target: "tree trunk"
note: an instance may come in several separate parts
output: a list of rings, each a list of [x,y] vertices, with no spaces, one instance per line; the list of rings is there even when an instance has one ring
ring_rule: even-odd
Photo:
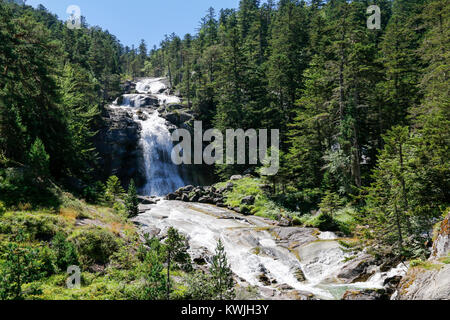
[[[172,253],[168,252],[168,256],[167,273],[167,300],[170,300],[170,276],[171,258],[171,254]]]
[[[404,170],[403,151],[403,147],[401,143],[399,147],[400,165],[400,179],[402,187],[402,192],[404,204],[405,217],[407,224],[408,231],[411,235],[412,229],[410,220],[408,212],[409,212],[409,206],[408,199],[406,191],[406,185],[404,177]]]
[[[395,210],[396,222],[397,230],[398,234],[399,248],[402,252],[403,249],[403,239],[401,227],[401,222],[400,215],[397,208],[397,206],[395,203]]]

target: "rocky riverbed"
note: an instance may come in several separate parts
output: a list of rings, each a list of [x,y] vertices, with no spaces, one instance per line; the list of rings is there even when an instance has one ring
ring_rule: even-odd
[[[331,232],[321,232],[317,229],[296,227],[282,227],[272,220],[254,216],[245,216],[230,210],[206,203],[174,201],[147,198],[149,204],[141,205],[141,214],[133,220],[140,226],[142,232],[164,240],[168,227],[174,227],[187,236],[190,247],[189,251],[198,268],[204,268],[213,254],[218,240],[222,240],[242,298],[283,299],[339,299],[356,295],[377,298],[389,298],[388,289],[385,284],[387,280],[405,272],[405,268],[399,267],[382,273],[372,257],[363,252],[358,253],[346,251],[340,244],[339,238]]]

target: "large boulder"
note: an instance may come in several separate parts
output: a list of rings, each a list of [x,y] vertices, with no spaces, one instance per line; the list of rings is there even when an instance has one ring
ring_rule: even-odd
[[[179,127],[184,126],[182,125],[186,123],[193,119],[192,115],[183,111],[177,111],[165,113],[161,116],[166,119],[166,120]]]
[[[450,300],[450,264],[436,264],[434,265],[430,265],[425,268],[420,266],[411,268],[401,282],[398,289],[395,299],[398,300]]]
[[[395,299],[400,300],[450,300],[450,266],[449,262],[450,248],[450,214],[448,214],[441,224],[433,244],[432,253],[429,260],[418,264],[409,269],[406,275],[402,280],[395,295]]]
[[[364,290],[350,290],[346,291],[342,299],[343,300],[389,300],[390,298],[388,293],[383,289],[366,289]]]
[[[337,274],[337,278],[345,283],[350,284],[348,283],[362,282],[366,281],[375,271],[370,268],[375,262],[375,258],[368,254],[361,254],[349,261],[342,267],[340,272]]]
[[[447,256],[450,251],[450,215],[449,213],[441,224],[435,240],[433,243],[432,252],[430,260],[437,259]]]

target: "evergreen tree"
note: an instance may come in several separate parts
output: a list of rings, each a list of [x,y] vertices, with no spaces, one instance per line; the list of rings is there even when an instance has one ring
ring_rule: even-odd
[[[139,269],[139,272],[144,282],[142,286],[134,294],[135,298],[142,300],[159,300],[163,299],[167,288],[165,275],[163,273],[163,264],[159,260],[159,255],[155,252],[151,251],[147,252],[144,260]]]
[[[235,296],[234,289],[234,284],[233,275],[228,263],[225,250],[221,240],[219,240],[217,244],[216,250],[215,254],[212,259],[211,268],[210,266],[211,279],[213,283],[214,291],[215,298],[221,300],[227,299],[231,299]]]
[[[110,202],[115,202],[118,197],[122,196],[125,192],[121,185],[119,178],[116,176],[113,176],[109,177],[106,183],[105,198]]]
[[[127,210],[128,216],[130,218],[136,217],[139,213],[139,202],[137,197],[137,193],[135,185],[134,180],[132,179],[129,184],[128,191],[125,201],[125,205]]]
[[[47,176],[49,172],[49,164],[50,162],[49,155],[46,153],[45,148],[41,140],[37,138],[31,148],[28,155],[28,161],[31,167],[36,174],[40,175]]]
[[[184,236],[180,234],[177,230],[171,227],[168,231],[167,236],[165,243],[165,247],[167,267],[167,288],[166,292],[167,300],[170,300],[171,286],[170,273],[171,269],[174,265],[183,269],[188,270],[190,269],[190,257],[187,252],[188,246],[187,242]]]

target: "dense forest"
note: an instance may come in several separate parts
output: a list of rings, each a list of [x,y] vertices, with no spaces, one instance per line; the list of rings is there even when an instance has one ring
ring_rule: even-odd
[[[394,1],[309,1],[268,1],[263,4],[256,0],[242,0],[238,10],[221,10],[217,15],[212,7],[203,19],[196,35],[186,34],[183,39],[173,34],[163,41],[160,48],[150,52],[144,70],[155,76],[167,76],[204,123],[216,128],[272,128],[281,130],[281,169],[277,176],[267,178],[274,186],[273,197],[292,210],[304,210],[318,205],[321,201],[337,207],[350,203],[358,208],[361,219],[367,219],[375,238],[388,238],[391,243],[397,241],[402,250],[424,243],[422,237],[447,207],[449,198],[449,48],[449,3],[445,1],[398,0]],[[373,4],[379,5],[382,14],[381,30],[372,30],[367,27],[366,9]],[[248,168],[240,166],[218,166],[217,171],[224,179]]]
[[[174,243],[161,244],[147,238],[149,251],[138,246],[137,235],[127,235],[124,241],[140,254],[136,257],[120,248],[111,235],[101,231],[69,236],[71,229],[63,226],[64,233],[54,231],[52,211],[74,205],[89,216],[105,211],[111,222],[130,229],[128,218],[137,215],[135,185],[128,186],[128,197],[114,176],[107,181],[99,181],[98,153],[92,142],[102,120],[103,107],[121,95],[121,82],[145,76],[167,77],[173,90],[203,123],[204,128],[280,129],[280,166],[277,176],[260,177],[270,187],[264,196],[274,218],[285,216],[294,223],[355,236],[379,254],[410,259],[427,258],[434,225],[448,213],[450,194],[450,79],[450,3],[445,0],[313,0],[309,1],[291,0],[241,0],[238,9],[208,10],[195,34],[165,36],[159,47],[148,49],[143,40],[137,48],[126,47],[106,30],[88,25],[84,18],[81,29],[69,29],[43,6],[36,8],[7,3],[2,0],[0,4],[0,218],[0,241],[9,242],[0,251],[3,256],[3,270],[15,270],[6,257],[19,251],[26,264],[34,254],[40,256],[44,277],[57,273],[58,267],[49,266],[51,254],[43,247],[18,247],[25,237],[31,237],[30,243],[52,241],[55,253],[64,257],[59,268],[63,270],[75,261],[88,266],[93,255],[98,255],[97,266],[112,257],[119,266],[113,276],[122,281],[144,274],[149,284],[143,297],[117,286],[107,298],[165,298],[167,283],[161,273],[172,248],[182,248],[183,238],[173,230]],[[261,165],[215,165],[217,182],[226,180],[233,175],[251,172],[257,177]],[[208,298],[229,294],[229,286],[218,292],[191,292],[205,281],[203,273],[189,277],[192,285],[185,297]],[[219,282],[230,277],[220,242],[215,262],[223,260],[212,274]],[[369,29],[367,8],[374,4],[381,8],[381,29]],[[0,298],[22,297],[21,290],[12,282],[11,287],[0,287]],[[31,264],[22,270],[30,283],[39,278]],[[42,210],[42,215],[27,222],[27,211]],[[26,235],[12,229],[25,223],[31,231]],[[116,194],[127,199],[124,204],[116,201]],[[87,204],[96,206],[97,213],[90,212]],[[179,299],[182,293],[170,291]],[[112,216],[119,211],[121,218]],[[180,262],[180,271],[186,267]]]

